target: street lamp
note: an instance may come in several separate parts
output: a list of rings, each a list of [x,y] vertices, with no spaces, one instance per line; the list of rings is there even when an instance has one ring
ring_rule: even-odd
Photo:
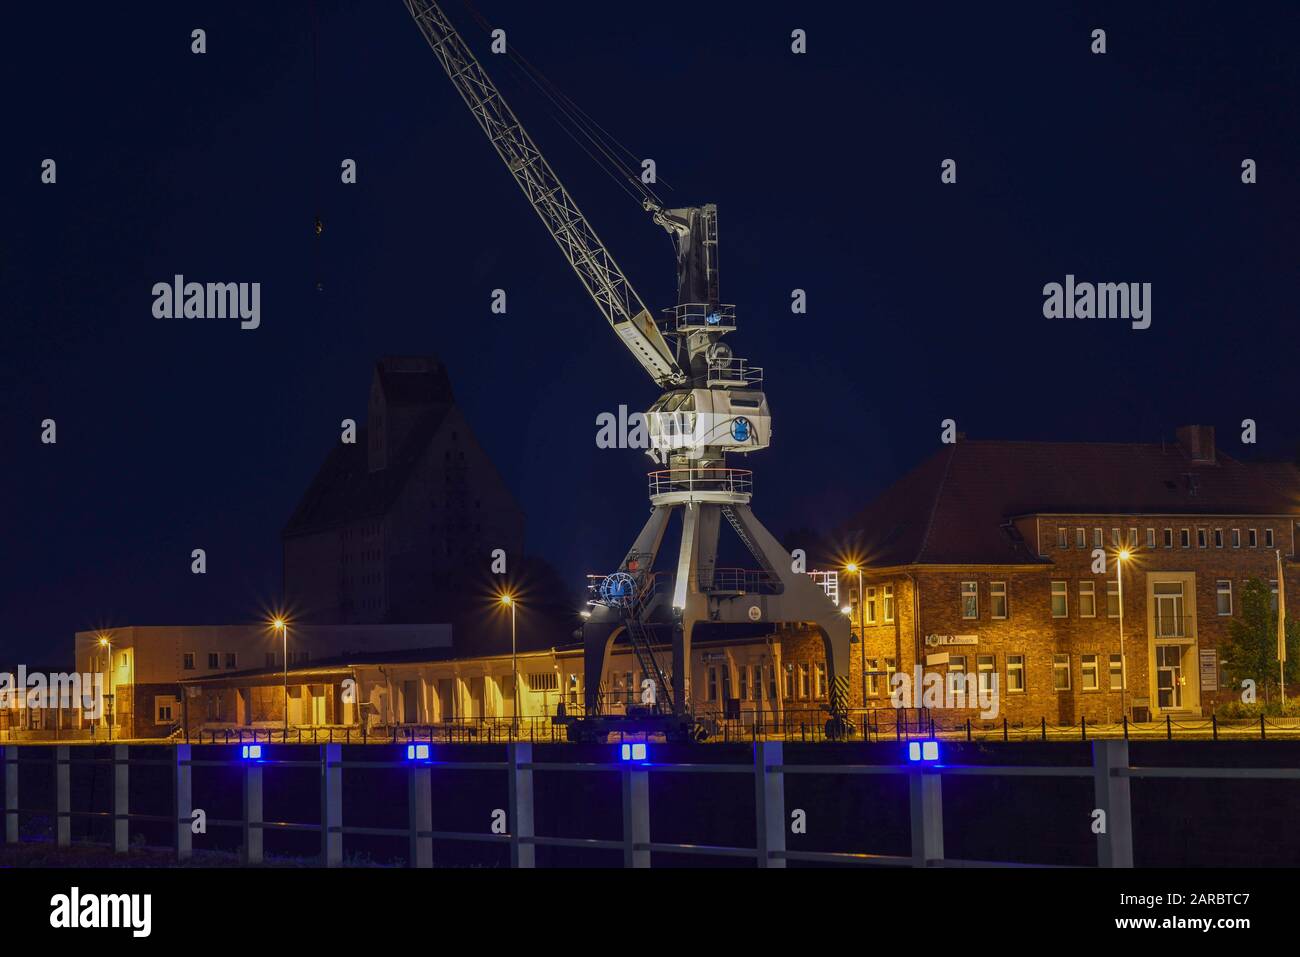
[[[861,699],[865,716],[867,704],[867,675],[865,651],[865,629],[862,568],[855,562],[850,562],[845,567],[846,572],[857,575],[858,593],[860,661],[861,671],[862,694]]]
[[[100,647],[106,649],[107,659],[105,667],[105,677],[109,684],[107,697],[109,701],[110,713],[107,718],[109,740],[112,740],[113,726],[113,717],[112,710],[114,697],[113,692],[112,669],[112,649],[111,640],[105,635],[100,634],[98,642]]]
[[[1126,677],[1126,663],[1124,651],[1123,610],[1123,596],[1122,571],[1124,563],[1132,556],[1129,548],[1121,548],[1117,554],[1117,583],[1118,605],[1119,643],[1121,682],[1121,719],[1126,714],[1125,707]]]
[[[273,628],[281,633],[282,638],[283,674],[283,733],[284,739],[287,743],[288,723],[287,667],[287,622],[283,617],[277,616],[272,621]]]
[[[504,606],[509,607],[511,616],[512,670],[512,692],[513,702],[512,737],[518,737],[519,698],[520,692],[518,678],[516,632],[516,600],[508,593],[503,593],[500,597],[500,603]]]

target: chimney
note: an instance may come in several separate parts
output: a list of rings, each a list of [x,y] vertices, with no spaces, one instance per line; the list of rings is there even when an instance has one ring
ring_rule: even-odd
[[[1187,454],[1192,463],[1203,464],[1212,464],[1216,462],[1214,426],[1189,425],[1176,428],[1177,441]]]

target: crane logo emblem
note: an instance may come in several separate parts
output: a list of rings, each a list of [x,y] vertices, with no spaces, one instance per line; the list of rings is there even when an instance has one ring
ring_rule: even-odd
[[[738,442],[745,442],[750,440],[752,427],[748,419],[744,417],[737,417],[732,421],[731,432],[732,438]]]

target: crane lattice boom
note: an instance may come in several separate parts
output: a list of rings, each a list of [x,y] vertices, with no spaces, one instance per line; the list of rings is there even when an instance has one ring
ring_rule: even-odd
[[[460,95],[610,325],[660,387],[684,384],[688,380],[647,308],[491,80],[436,2],[429,0],[403,0],[410,13]]]

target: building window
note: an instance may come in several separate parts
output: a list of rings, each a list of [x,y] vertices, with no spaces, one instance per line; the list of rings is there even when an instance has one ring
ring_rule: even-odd
[[[1079,592],[1079,616],[1085,618],[1092,618],[1096,616],[1096,606],[1095,583],[1091,581],[1080,581],[1078,586]]]
[[[1241,548],[1241,538],[1240,529],[1235,528],[1231,530],[1231,544],[1233,548]]]
[[[568,692],[567,697],[570,704],[575,706],[579,703],[580,695],[580,674],[569,672],[567,686]]]
[[[1112,535],[1112,542],[1113,546],[1118,548],[1122,544],[1121,531],[1119,528],[1112,527],[1111,531]]]
[[[1083,654],[1081,658],[1081,685],[1083,691],[1094,691],[1099,690],[1099,673],[1098,656],[1094,654]]]
[[[1207,547],[1207,530],[1203,528],[1197,528],[1197,548],[1203,548]]]
[[[1270,604],[1271,611],[1275,613],[1278,611],[1278,585],[1277,580],[1270,579],[1270,587],[1271,591]]]
[[[784,693],[785,700],[794,700],[795,696],[794,675],[794,665],[787,663],[785,666],[783,679]]]
[[[1109,684],[1110,690],[1122,690],[1123,684],[1123,663],[1121,654],[1109,654]]]
[[[175,696],[166,695],[154,696],[155,718],[155,723],[162,724],[171,722],[175,720],[174,714],[177,701]]]
[[[1007,693],[1023,693],[1025,689],[1025,669],[1024,656],[1019,654],[1007,655]]]
[[[219,668],[219,653],[208,653],[208,669],[215,669]]]
[[[995,674],[995,659],[993,655],[978,655],[977,660],[977,685],[980,695],[994,694],[996,681]]]
[[[1253,528],[1248,530],[1248,546],[1252,548],[1257,547],[1257,530]]]
[[[227,652],[224,657],[226,669],[235,669],[237,665],[237,657],[236,653],[231,653]]]
[[[718,681],[717,668],[711,665],[707,670],[707,684],[706,697],[708,702],[716,702],[718,699]]]
[[[773,702],[777,702],[777,682],[774,665],[768,665],[766,669],[768,680],[768,699]]]
[[[1081,527],[1076,528],[1076,548],[1083,549],[1087,547],[1086,529]]]
[[[1096,548],[1104,547],[1104,533],[1102,528],[1093,528],[1093,546]]]
[[[884,623],[894,623],[894,585],[883,585],[883,619]]]
[[[1138,546],[1138,532],[1137,528],[1130,528],[1128,531],[1128,544],[1131,549],[1136,549]]]
[[[183,670],[195,670],[195,653],[191,652],[183,653]]]
[[[825,699],[827,696],[827,672],[825,663],[818,661],[815,666],[817,699]]]
[[[1214,537],[1214,545],[1216,548],[1220,548],[1224,547],[1224,541],[1223,530],[1216,528],[1213,533]]]
[[[958,694],[964,695],[966,688],[965,683],[966,657],[962,655],[951,655],[948,662],[947,679],[949,694],[954,696]]]
[[[896,670],[896,663],[894,658],[885,658],[886,686],[886,694],[892,694],[893,688],[893,680]]]
[[[808,663],[800,663],[799,668],[799,698],[806,699],[810,697],[810,671]]]
[[[867,665],[868,673],[866,677],[866,685],[868,697],[875,697],[879,695],[879,670],[880,662],[878,658],[867,659]]]
[[[738,670],[739,672],[739,696],[741,700],[750,700],[750,693],[749,670],[747,665],[741,665]]]
[[[1071,686],[1070,665],[1070,656],[1066,654],[1055,654],[1053,665],[1053,673],[1054,691],[1069,691]]]
[[[1173,548],[1173,532],[1172,528],[1165,528],[1163,531],[1163,544],[1165,548]]]
[[[553,671],[548,672],[528,673],[526,677],[527,688],[531,691],[537,691],[550,692],[559,690],[559,674]]]
[[[968,620],[978,618],[978,592],[977,583],[973,581],[965,581],[961,583],[962,617]]]
[[[1064,549],[1068,547],[1068,529],[1064,527],[1058,527],[1058,548]]]
[[[1118,618],[1120,613],[1119,590],[1118,582],[1107,580],[1107,618]]]
[[[1186,548],[1190,547],[1190,530],[1186,528],[1180,529],[1180,544],[1182,548]]]
[[[1152,549],[1156,548],[1156,530],[1153,528],[1146,528],[1146,546],[1148,549]]]
[[[865,621],[869,624],[876,624],[877,600],[876,594],[877,590],[874,586],[865,588]]]
[[[990,582],[991,617],[995,619],[1005,619],[1009,617],[1007,590],[1006,582]]]
[[[219,690],[208,693],[207,704],[207,718],[211,721],[222,721],[222,694]]]
[[[1264,541],[1265,547],[1270,548],[1274,547],[1274,533],[1272,528],[1266,528],[1264,531]]]
[[[1051,613],[1053,618],[1064,618],[1068,616],[1068,589],[1066,581],[1051,581]]]
[[[1216,583],[1216,604],[1218,616],[1230,616],[1232,613],[1232,586],[1230,580],[1218,580]]]

